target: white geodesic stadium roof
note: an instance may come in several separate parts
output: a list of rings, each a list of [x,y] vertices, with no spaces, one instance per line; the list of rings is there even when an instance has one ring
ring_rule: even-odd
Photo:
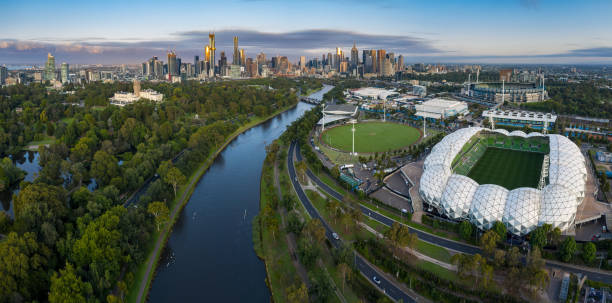
[[[475,192],[470,208],[469,215],[470,221],[476,225],[479,229],[486,230],[491,229],[496,220],[501,222],[506,202],[507,196],[509,191],[501,186],[493,184],[485,184],[479,186]]]
[[[548,184],[541,190],[533,188],[519,188],[509,191],[501,186],[490,184],[479,185],[469,177],[452,173],[451,165],[453,160],[470,139],[484,129],[477,127],[460,129],[448,135],[432,148],[431,152],[424,162],[424,171],[420,181],[419,193],[425,202],[438,209],[448,217],[454,219],[468,219],[481,229],[490,229],[496,220],[503,222],[511,233],[518,235],[525,235],[541,224],[550,224],[564,231],[573,225],[577,207],[584,199],[587,174],[585,159],[578,147],[566,137],[554,134],[546,135],[534,132],[527,134],[521,131],[509,132],[500,128],[492,131],[501,134],[526,138],[538,136],[547,137],[549,141]]]
[[[523,187],[512,190],[508,194],[502,218],[502,222],[507,226],[509,232],[522,236],[534,230],[538,225],[538,219],[540,214],[541,204],[541,191],[534,188]]]
[[[456,174],[452,174],[449,178],[442,196],[441,201],[442,208],[447,216],[452,219],[467,218],[471,203],[475,192],[478,187],[478,183],[466,176]]]

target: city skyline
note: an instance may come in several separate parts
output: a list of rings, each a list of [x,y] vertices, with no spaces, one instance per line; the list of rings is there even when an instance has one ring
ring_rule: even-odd
[[[0,33],[0,62],[4,64],[40,64],[48,52],[54,53],[59,63],[64,61],[76,64],[135,64],[153,56],[163,57],[167,50],[175,50],[180,57],[203,56],[209,32],[215,32],[217,37],[217,53],[233,54],[233,37],[237,36],[247,58],[261,52],[271,55],[284,55],[296,62],[300,56],[316,57],[340,47],[347,54],[355,41],[358,49],[382,49],[406,56],[406,62],[487,63],[612,63],[612,21],[604,15],[612,9],[612,3],[597,1],[582,3],[574,1],[545,1],[521,0],[492,3],[481,1],[457,4],[450,1],[435,4],[405,3],[399,1],[357,2],[343,1],[335,2],[315,1],[308,5],[293,3],[280,5],[275,1],[242,1],[228,3],[185,1],[169,10],[157,10],[165,3],[123,3],[112,1],[103,3],[85,4],[71,1],[18,3],[2,4],[10,12]],[[137,18],[132,12],[147,12],[153,16],[160,14],[164,18]],[[48,11],[56,12],[53,24],[38,15]],[[240,12],[228,11],[227,6],[238,5],[244,8]],[[99,23],[91,21],[99,18],[113,21]],[[206,9],[204,16],[197,17],[200,8]],[[77,26],[83,22],[88,26]]]

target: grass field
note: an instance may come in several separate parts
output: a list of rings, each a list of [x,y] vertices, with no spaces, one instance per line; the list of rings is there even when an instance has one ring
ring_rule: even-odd
[[[470,171],[469,170],[468,176],[480,184],[496,184],[504,187],[509,190],[521,187],[530,187],[537,188],[540,176],[544,154],[495,148],[489,147]]]
[[[365,153],[382,152],[399,149],[407,146],[417,141],[421,135],[418,129],[406,125],[395,123],[369,122],[371,123],[361,123],[355,125],[355,151],[358,153]],[[352,125],[348,124],[329,129],[323,133],[321,138],[325,144],[343,151],[352,151]]]

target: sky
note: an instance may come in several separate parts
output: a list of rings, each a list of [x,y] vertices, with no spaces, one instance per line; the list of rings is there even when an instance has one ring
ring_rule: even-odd
[[[57,63],[84,64],[136,64],[156,55],[166,62],[166,51],[173,49],[184,62],[192,62],[194,55],[202,56],[210,32],[216,32],[217,59],[224,50],[230,62],[233,50],[233,36],[238,36],[240,46],[250,58],[263,51],[267,56],[284,55],[294,60],[303,55],[308,58],[319,57],[340,47],[348,54],[354,42],[361,53],[362,49],[381,49],[404,55],[406,62],[447,63],[556,63],[565,64],[612,63],[612,0],[557,1],[537,0],[444,0],[412,1],[380,0],[286,1],[268,0],[182,1],[132,0],[78,1],[66,0],[44,1],[34,0],[26,1],[0,0],[3,13],[0,29],[0,64],[44,64],[48,51],[55,55]]]

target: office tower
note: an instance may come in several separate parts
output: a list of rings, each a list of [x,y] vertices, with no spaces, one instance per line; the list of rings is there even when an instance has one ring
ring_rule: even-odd
[[[222,51],[220,55],[219,65],[219,69],[220,71],[224,69],[224,68],[227,64],[227,58],[224,51]]]
[[[64,63],[61,64],[61,82],[63,83],[67,83],[68,81],[68,72],[69,68],[68,64],[64,62]]]
[[[299,62],[300,69],[304,69],[306,66],[306,57],[304,56],[300,56],[300,64]]]
[[[386,57],[386,51],[384,50],[377,50],[376,57],[376,67],[377,71],[376,71],[378,74],[382,74],[382,70],[384,62],[384,60]]]
[[[404,59],[403,55],[399,55],[398,59],[397,70],[400,71],[404,71],[405,68],[404,63]]]
[[[8,72],[6,67],[4,66],[0,66],[0,85],[6,84],[6,80],[8,77]]]
[[[215,76],[215,55],[216,51],[215,40],[215,34],[213,33],[214,34],[209,34],[210,57],[210,76],[213,77]]]
[[[176,55],[174,51],[170,51],[172,52],[168,52],[168,71],[169,79],[170,81],[172,76],[176,76],[179,74],[178,69],[177,60]]]
[[[240,49],[239,56],[240,54],[239,59],[239,65],[244,66],[246,66],[246,57],[244,49]]]
[[[376,73],[378,72],[377,61],[377,54],[376,50],[370,50],[370,55],[372,59],[372,67],[370,72],[372,73]]]
[[[248,58],[246,61],[246,67],[247,75],[250,77],[254,77],[258,76],[258,64],[252,58]]]
[[[240,59],[240,55],[238,45],[238,37],[236,36],[235,35],[233,39],[234,45],[233,59],[232,64],[236,65],[240,65],[241,60]]]
[[[54,56],[49,53],[48,54],[48,58],[45,67],[44,80],[56,80],[55,61],[55,60]]]
[[[177,66],[176,64],[177,68],[176,68],[177,70],[177,75],[180,75],[181,73],[182,62],[181,58],[176,57],[178,58],[176,58]]]
[[[384,76],[391,76],[395,73],[394,72],[390,57],[388,56],[387,56],[382,59],[381,67],[381,71],[380,74]]]
[[[258,67],[262,67],[261,66],[266,64],[266,56],[262,51],[261,53],[257,55],[257,61]]]
[[[194,75],[197,76],[200,74],[200,68],[199,57],[200,56],[196,55],[194,57]]]
[[[351,50],[351,65],[353,68],[357,66],[359,63],[358,54],[358,50],[357,50],[355,42]]]

